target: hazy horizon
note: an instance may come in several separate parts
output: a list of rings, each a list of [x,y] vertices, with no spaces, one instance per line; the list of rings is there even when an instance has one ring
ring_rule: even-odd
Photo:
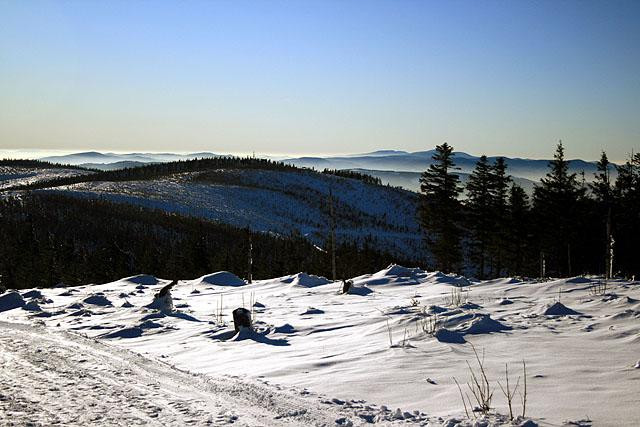
[[[266,155],[351,154],[387,149],[423,152],[447,140],[456,150],[470,153],[528,158],[551,158],[558,140],[564,140],[567,157],[596,160],[604,149],[613,161],[623,162],[631,151],[640,149],[640,26],[640,3],[632,1],[449,2],[373,1],[363,4],[355,1],[333,2],[159,2],[121,2],[1,1],[0,12],[5,19],[0,34],[0,149],[126,152],[180,152],[261,153]]]
[[[137,153],[144,154],[163,154],[161,153],[184,155],[205,152],[222,155],[245,156],[252,156],[276,159],[276,160],[289,158],[310,157],[335,157],[359,155],[388,150],[399,151],[405,151],[409,153],[432,150],[434,147],[413,151],[396,148],[380,148],[364,152],[330,152],[299,153],[291,152],[287,153],[235,152],[225,152],[218,150],[211,149],[203,150],[173,150],[175,151],[163,150],[158,151],[150,150],[106,150],[93,148],[72,150],[66,149],[4,149],[0,148],[0,159],[40,159],[53,156],[63,156],[67,155],[91,152],[96,152],[104,154],[120,154],[120,155]],[[550,160],[554,155],[556,145],[555,144],[547,157],[526,157],[515,155],[478,153],[472,152],[454,147],[456,154],[461,152],[478,157],[485,154],[489,157],[519,158],[533,160]],[[585,158],[571,155],[571,150],[568,150],[564,142],[566,158],[570,160],[577,159],[591,162],[595,162],[599,160],[599,156],[596,158]],[[617,164],[623,164],[628,158],[619,159],[613,159],[609,157],[610,161]]]

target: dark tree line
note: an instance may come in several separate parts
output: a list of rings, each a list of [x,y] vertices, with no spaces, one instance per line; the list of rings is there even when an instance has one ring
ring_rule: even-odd
[[[252,274],[254,279],[275,277],[301,271],[330,277],[331,268],[328,254],[320,250],[307,240],[294,234],[280,237],[265,233],[259,233],[205,220],[96,199],[81,199],[57,194],[26,194],[19,198],[7,198],[0,200],[0,286],[8,288],[48,287],[61,283],[72,285],[107,282],[135,274],[145,273],[164,278],[193,278],[219,270],[231,271],[241,277],[248,277],[249,241],[252,245]],[[405,261],[379,250],[367,241],[360,245],[344,243],[336,247],[338,276],[351,277],[386,267],[389,263]]]
[[[13,187],[6,190],[21,190],[38,189],[76,184],[83,182],[106,181],[123,181],[150,180],[181,173],[207,171],[223,169],[259,169],[281,171],[299,171],[304,169],[294,165],[273,160],[251,157],[219,156],[220,157],[184,160],[162,163],[153,163],[141,166],[103,171],[83,168],[78,166],[60,165],[34,160],[0,160],[0,166],[49,168],[62,167],[70,169],[87,170],[95,173],[66,177],[61,177]],[[366,174],[347,170],[335,170],[325,169],[322,173],[346,178],[357,179],[373,185],[382,185],[380,179]]]
[[[636,246],[640,238],[640,154],[635,155],[617,169],[618,175],[614,183],[611,179],[612,166],[603,152],[592,182],[587,185],[585,177],[569,172],[569,162],[565,159],[563,146],[560,141],[545,177],[536,185],[531,199],[508,175],[508,167],[502,157],[490,163],[485,155],[479,159],[466,185],[466,200],[459,199],[462,189],[455,167],[453,148],[446,143],[437,147],[433,157],[434,163],[421,176],[421,200],[418,213],[428,247],[433,259],[433,267],[446,271],[470,270],[480,278],[487,278],[508,275],[540,276],[545,275],[568,276],[585,273],[634,275],[640,273],[640,259]]]
[[[45,161],[29,159],[2,159],[0,162],[0,166],[17,167],[29,168],[50,169],[55,169],[59,168],[79,170],[92,171],[98,171],[94,169],[90,169],[79,166],[64,164],[65,165]]]
[[[382,185],[382,181],[379,177],[375,177],[371,175],[351,170],[345,169],[331,169],[325,168],[321,173],[327,174],[353,179],[359,180],[372,185]]]

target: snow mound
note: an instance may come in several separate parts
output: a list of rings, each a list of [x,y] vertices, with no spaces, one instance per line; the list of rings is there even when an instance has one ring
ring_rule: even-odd
[[[580,313],[569,308],[559,302],[557,302],[551,305],[550,305],[544,310],[543,315],[558,316],[575,315],[579,315]]]
[[[435,280],[437,283],[453,285],[453,286],[462,287],[471,285],[471,282],[467,278],[463,276],[453,275],[442,275]]]
[[[505,325],[498,321],[493,319],[487,314],[476,314],[474,319],[470,323],[464,332],[467,334],[484,334],[496,332],[500,332],[504,330],[510,330],[511,328]]]
[[[353,295],[365,296],[370,294],[373,293],[373,290],[365,286],[352,286],[346,294]]]
[[[417,278],[418,276],[422,276],[426,273],[424,271],[418,268],[409,268],[405,267],[395,264],[391,264],[385,269],[378,271],[371,276],[377,278],[395,277],[412,278]]]
[[[142,336],[142,328],[138,327],[128,327],[103,335],[104,338],[126,338],[124,339],[132,338],[136,338]]]
[[[332,282],[324,277],[320,276],[310,275],[306,273],[298,273],[292,276],[286,281],[294,287],[301,287],[310,288],[327,284]]]
[[[308,309],[304,312],[300,314],[304,315],[323,314],[324,312],[323,310],[312,307],[308,307]]]
[[[43,294],[38,290],[34,289],[23,294],[22,297],[26,299],[27,298],[36,298],[38,299],[43,297]]]
[[[591,283],[592,280],[588,278],[580,276],[578,276],[566,280],[566,283],[578,284]]]
[[[101,294],[93,294],[83,300],[84,303],[100,306],[111,306],[112,304],[110,300],[103,295]]]
[[[203,284],[225,286],[234,286],[232,287],[242,286],[246,284],[244,281],[234,274],[230,272],[225,271],[218,272],[203,276],[199,278],[194,281],[195,284]]]
[[[25,310],[29,311],[38,312],[43,311],[36,300],[33,300],[31,301],[22,307]]]
[[[25,302],[22,296],[18,292],[12,291],[14,292],[8,292],[0,296],[0,312],[2,312],[25,306]]]
[[[155,309],[164,312],[170,312],[174,310],[172,296],[170,292],[167,292],[164,296],[160,297],[154,296],[153,302],[149,304],[145,307],[152,309]]]
[[[158,284],[158,279],[151,275],[141,274],[122,279],[122,280],[141,285],[145,285],[149,286]]]
[[[439,328],[434,335],[437,340],[445,343],[462,344],[466,342],[463,336],[458,332],[449,330],[445,328]]]

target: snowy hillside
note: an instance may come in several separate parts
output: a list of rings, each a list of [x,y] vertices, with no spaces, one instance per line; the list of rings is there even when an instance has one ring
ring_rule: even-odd
[[[60,191],[81,197],[100,197],[219,221],[240,227],[249,227],[253,230],[288,235],[297,232],[323,247],[329,232],[329,191],[332,191],[337,219],[337,236],[339,240],[356,240],[362,243],[371,236],[370,244],[397,254],[405,259],[416,259],[422,256],[421,238],[416,221],[416,195],[410,192],[382,186],[371,185],[361,181],[307,171],[282,171],[247,169],[227,169],[183,174],[163,179],[120,182],[87,182],[45,191]]]
[[[11,187],[21,185],[33,184],[37,182],[50,180],[56,178],[69,177],[88,174],[92,172],[75,169],[67,169],[63,167],[57,168],[19,167],[11,166],[0,166],[0,190]]]
[[[519,390],[523,391],[522,360],[526,361],[527,395],[526,414],[545,426],[593,425],[630,426],[640,418],[640,407],[637,403],[637,386],[640,376],[638,320],[640,316],[640,283],[613,279],[607,286],[596,278],[551,279],[547,281],[523,281],[512,278],[481,281],[392,265],[382,271],[353,278],[354,287],[349,294],[340,294],[342,284],[302,273],[248,284],[226,272],[180,281],[171,291],[174,309],[164,311],[147,307],[158,290],[170,281],[147,276],[136,276],[101,285],[8,292],[0,296],[0,321],[41,325],[52,339],[63,331],[71,331],[169,363],[184,371],[210,376],[216,385],[226,374],[292,387],[304,395],[316,397],[330,411],[343,411],[341,424],[375,421],[453,426],[466,417],[454,377],[465,387],[470,375],[466,362],[475,367],[472,345],[485,355],[485,368],[493,392],[492,413],[509,414],[497,381],[504,385],[507,362],[512,388],[520,376]],[[254,329],[234,333],[230,310],[243,306],[253,311]],[[292,418],[300,423],[315,424],[319,418]],[[521,412],[521,402],[516,394],[514,416]],[[157,393],[167,393],[161,383]],[[5,338],[7,327],[0,323]]]

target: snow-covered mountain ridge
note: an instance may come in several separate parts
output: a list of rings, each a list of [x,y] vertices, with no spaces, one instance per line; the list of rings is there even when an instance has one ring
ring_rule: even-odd
[[[43,190],[59,192],[80,197],[99,197],[118,202],[124,202],[218,221],[240,227],[248,227],[253,230],[288,235],[298,232],[320,246],[325,246],[329,231],[329,192],[331,191],[336,214],[337,238],[342,241],[354,241],[371,245],[396,254],[403,259],[418,259],[423,256],[422,242],[416,219],[417,194],[411,192],[385,186],[373,185],[357,180],[304,170],[288,171],[249,169],[225,169],[180,174],[164,178],[149,180],[107,182],[93,181]]]

